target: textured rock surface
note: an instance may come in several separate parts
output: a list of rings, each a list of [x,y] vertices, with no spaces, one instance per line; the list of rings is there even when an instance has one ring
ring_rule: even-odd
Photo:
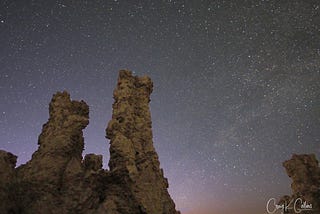
[[[38,140],[39,147],[37,151],[32,155],[32,159],[26,164],[20,167],[17,175],[25,180],[40,182],[47,182],[56,186],[62,185],[61,183],[65,173],[72,164],[72,168],[80,168],[82,157],[82,152],[84,148],[84,142],[82,134],[82,130],[89,124],[89,106],[83,101],[79,102],[70,100],[70,96],[67,92],[59,93],[59,92],[53,96],[49,108],[49,119],[47,123],[43,125],[43,128]]]
[[[11,182],[12,182],[15,177],[15,173],[14,169],[16,165],[17,156],[14,155],[8,152],[0,150],[0,211],[3,210],[12,210],[15,205],[8,197],[10,189],[7,188],[10,183]]]
[[[167,179],[163,175],[152,141],[151,120],[149,108],[150,95],[152,91],[152,83],[149,77],[135,77],[128,71],[120,71],[119,75],[118,84],[114,92],[113,116],[107,127],[107,136],[110,140],[110,171],[102,169],[102,155],[87,154],[83,160],[82,153],[84,146],[84,142],[82,130],[88,125],[89,117],[89,106],[83,101],[72,101],[69,94],[65,92],[55,94],[50,102],[49,111],[49,121],[44,125],[38,141],[39,148],[32,156],[31,160],[22,166],[15,168],[17,157],[4,151],[0,151],[0,213],[74,213],[141,214],[145,213],[156,214],[176,214],[175,206],[167,191],[168,185]]]
[[[112,119],[109,123],[106,132],[107,137],[111,140],[110,145],[110,160],[109,165],[111,172],[124,179],[125,185],[131,192],[134,198],[139,204],[140,209],[147,213],[175,213],[175,206],[167,191],[168,185],[168,180],[164,178],[162,169],[160,169],[160,164],[152,142],[151,117],[149,107],[150,98],[153,88],[153,83],[149,77],[138,77],[132,76],[131,72],[127,71],[120,71],[117,87],[114,92],[113,114]]]
[[[306,214],[311,213],[320,213],[320,170],[319,163],[316,158],[314,154],[306,155],[307,154],[302,155],[298,155],[294,154],[291,159],[284,162],[283,165],[285,168],[288,175],[292,180],[291,187],[293,192],[291,196],[283,196],[280,200],[279,204],[285,204],[283,203],[289,204],[290,200],[292,202],[291,205],[293,206],[295,201],[300,198],[304,203],[304,201],[308,204],[312,204],[312,211],[302,211]],[[296,208],[301,208],[300,200],[298,200]],[[288,213],[295,213],[294,209],[289,211]]]

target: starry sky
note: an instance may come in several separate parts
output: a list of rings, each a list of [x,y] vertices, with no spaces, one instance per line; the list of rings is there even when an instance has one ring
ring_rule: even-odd
[[[293,153],[315,153],[320,160],[320,2],[316,0],[262,0],[226,1],[192,0],[188,1],[172,0],[129,1],[121,0],[63,0],[33,1],[1,0],[0,5],[0,148],[18,155],[18,165],[27,162],[37,147],[37,139],[42,127],[48,118],[48,104],[55,91],[67,90],[75,100],[84,100],[90,105],[90,123],[84,131],[85,141],[85,153],[103,154],[105,169],[109,158],[108,142],[105,138],[105,128],[111,117],[113,99],[112,95],[120,69],[130,69],[137,75],[149,75],[155,83],[150,105],[153,123],[154,145],[159,155],[161,165],[169,182],[169,191],[182,214],[264,214],[267,200],[291,193],[290,182],[281,163],[290,158]]]

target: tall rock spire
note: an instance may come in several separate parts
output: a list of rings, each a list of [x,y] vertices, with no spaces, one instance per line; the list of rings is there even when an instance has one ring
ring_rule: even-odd
[[[146,76],[141,77],[133,76],[130,71],[122,70],[119,73],[118,83],[114,92],[114,99],[112,120],[110,121],[106,130],[106,135],[110,140],[110,158],[109,165],[111,173],[118,175],[124,179],[134,198],[139,204],[143,212],[153,214],[171,214],[180,213],[175,210],[175,205],[167,191],[168,185],[168,180],[163,176],[163,171],[160,167],[158,156],[153,145],[152,136],[151,117],[149,107],[150,98],[153,88],[153,84],[150,78]]]

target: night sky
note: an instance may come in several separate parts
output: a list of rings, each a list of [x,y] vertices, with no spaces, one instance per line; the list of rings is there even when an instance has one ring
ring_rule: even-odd
[[[109,158],[109,144],[105,136],[106,125],[111,118],[113,95],[120,69],[129,69],[139,76],[149,75],[155,84],[150,104],[153,124],[154,144],[166,176],[169,180],[169,191],[182,214],[264,214],[267,200],[291,193],[290,182],[281,163],[290,158],[293,153],[314,153],[320,158],[320,2],[311,0],[201,1],[158,0],[150,1],[64,0],[34,1],[1,0],[0,7],[0,148],[18,155],[18,165],[26,162],[37,148],[37,140],[42,128],[48,117],[48,105],[53,94],[66,89],[74,100],[84,100],[90,105],[90,123],[84,131],[85,139],[85,153],[103,154],[105,169]]]

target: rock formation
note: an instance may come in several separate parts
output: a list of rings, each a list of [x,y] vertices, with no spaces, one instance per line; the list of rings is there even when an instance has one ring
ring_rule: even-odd
[[[125,71],[121,71],[120,73],[117,87],[114,92],[113,114],[112,119],[109,123],[106,132],[107,137],[111,140],[110,144],[110,156],[109,167],[111,172],[123,178],[126,186],[131,192],[133,196],[138,202],[143,212],[150,213],[176,213],[174,203],[167,192],[168,184],[167,180],[163,175],[163,171],[160,167],[158,156],[154,149],[152,140],[151,119],[149,108],[150,96],[153,89],[153,85],[151,79],[146,76],[141,78],[132,76],[131,72]]]
[[[152,80],[148,77],[138,77],[132,76],[131,72],[122,70],[119,74],[118,84],[114,92],[113,116],[106,130],[106,135],[110,140],[110,153],[109,170],[102,169],[102,155],[88,154],[82,159],[82,152],[84,148],[83,129],[89,124],[89,106],[83,101],[72,101],[69,94],[65,92],[54,94],[49,106],[49,120],[44,126],[38,140],[39,149],[32,155],[32,159],[25,164],[16,168],[15,167],[17,157],[5,151],[0,151],[0,213],[71,213],[144,214],[177,214],[174,203],[167,191],[168,181],[164,176],[152,141],[151,118],[149,108],[150,95],[152,91]]]
[[[314,213],[320,214],[320,170],[319,163],[316,158],[314,154],[306,155],[298,155],[294,154],[291,159],[284,162],[283,165],[285,168],[288,175],[292,180],[291,188],[293,192],[291,196],[286,195],[281,198],[279,204],[285,204],[292,208],[295,206],[296,210],[290,208],[287,213],[297,213],[298,209],[301,209],[301,205],[306,201],[305,205],[312,205],[312,209],[301,211],[305,214]],[[310,208],[306,206],[302,208]],[[294,205],[296,201],[296,206]]]

